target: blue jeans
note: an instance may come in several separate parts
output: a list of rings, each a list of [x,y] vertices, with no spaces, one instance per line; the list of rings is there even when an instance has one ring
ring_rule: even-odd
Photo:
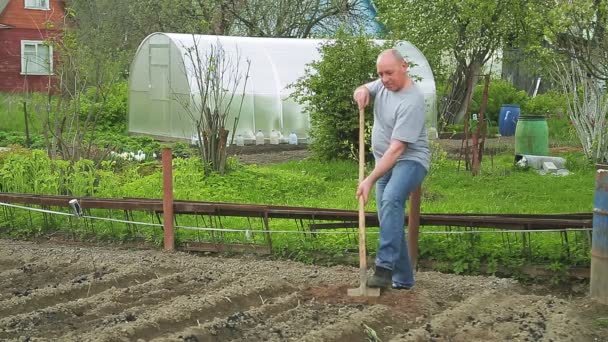
[[[380,227],[379,246],[376,259],[376,265],[392,271],[393,284],[403,287],[412,287],[414,283],[414,277],[410,262],[404,228],[406,202],[410,195],[422,182],[427,173],[426,169],[419,163],[412,161],[406,160],[397,162],[393,168],[379,179],[376,184],[376,198]]]

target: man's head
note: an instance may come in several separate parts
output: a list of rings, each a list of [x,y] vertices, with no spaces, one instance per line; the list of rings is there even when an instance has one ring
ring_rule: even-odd
[[[378,56],[377,63],[377,73],[382,82],[387,89],[393,91],[397,91],[409,85],[410,81],[407,73],[408,65],[403,56],[395,49],[387,49]]]

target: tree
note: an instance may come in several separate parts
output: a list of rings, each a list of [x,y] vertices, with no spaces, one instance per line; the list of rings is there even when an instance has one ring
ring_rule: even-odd
[[[175,32],[205,34],[224,34],[224,31],[215,31],[211,29],[212,22],[217,11],[214,1],[208,1],[176,0],[167,1],[149,0],[131,0],[127,1],[113,0],[69,0],[69,11],[74,14],[70,17],[71,24],[81,43],[96,51],[100,51],[113,60],[120,62],[120,72],[126,71],[138,46],[145,37],[154,32]]]
[[[425,55],[439,79],[447,80],[445,95],[439,102],[439,114],[444,123],[451,123],[463,117],[468,97],[472,92],[468,85],[474,86],[481,69],[491,56],[507,42],[518,38],[527,14],[526,1],[517,0],[376,0],[380,18],[395,39],[405,39],[417,46]]]
[[[102,114],[106,107],[109,95],[121,77],[116,71],[119,65],[117,61],[102,53],[83,44],[73,30],[66,26],[61,39],[57,40],[52,43],[59,55],[60,62],[55,71],[59,94],[56,102],[52,103],[50,93],[46,110],[41,120],[45,129],[43,134],[47,143],[47,148],[51,156],[58,154],[63,159],[75,162],[82,158],[101,160],[105,155],[98,155],[97,147],[94,146],[97,132],[97,125],[101,122]],[[89,106],[83,106],[85,99],[97,105]]]
[[[554,76],[563,92],[568,93],[567,100],[570,119],[576,131],[586,156],[596,162],[605,163],[608,159],[608,126],[606,120],[608,109],[608,96],[599,79],[591,76],[583,62],[574,59],[568,60],[555,60]]]
[[[589,75],[597,80],[608,81],[608,36],[606,31],[608,24],[608,0],[559,0],[548,8],[547,15],[542,17],[544,21],[544,44],[556,53],[576,60]]]
[[[250,60],[243,61],[239,54],[232,56],[227,54],[220,42],[203,47],[200,40],[193,35],[193,45],[186,49],[185,56],[187,60],[185,72],[187,77],[194,76],[196,91],[187,96],[176,96],[176,100],[184,109],[193,122],[196,129],[197,145],[199,153],[204,165],[205,175],[215,170],[221,174],[225,173],[226,159],[226,149],[229,132],[226,128],[228,113],[236,112],[235,119],[232,129],[235,133],[239,120],[250,70]]]
[[[382,48],[364,36],[352,36],[340,31],[334,41],[327,42],[319,48],[322,59],[310,64],[302,78],[292,85],[296,101],[304,105],[306,110],[310,113],[311,125],[310,135],[312,139],[310,147],[313,153],[321,159],[344,159],[355,158],[358,154],[358,129],[359,125],[356,105],[352,101],[352,95],[355,88],[360,85],[376,78],[376,59]],[[372,117],[371,110],[366,110],[366,121],[371,127]],[[369,144],[369,134],[366,139]]]
[[[267,37],[308,37],[314,34],[331,34],[339,27],[346,26],[359,27],[366,24],[367,0],[209,0],[77,0],[68,0],[68,6],[75,15],[71,20],[79,35],[88,38],[82,42],[100,51],[115,55],[123,64],[123,71],[127,69],[138,46],[147,35],[156,32],[167,32],[197,34],[260,36]]]
[[[534,39],[525,47],[527,52],[535,57],[546,72],[565,95],[568,101],[568,114],[587,157],[596,162],[608,162],[608,128],[606,122],[608,111],[608,96],[606,92],[606,82],[608,78],[608,38],[605,33],[608,22],[608,0],[558,0],[558,1],[537,3],[536,17],[531,22],[530,28],[539,38],[534,45]]]
[[[346,26],[359,27],[365,23],[366,17],[367,1],[361,0],[253,0],[246,1],[237,0],[226,0],[224,7],[234,19],[234,33],[240,33],[250,36],[277,37],[292,37],[305,38],[317,33],[331,34],[340,28]]]

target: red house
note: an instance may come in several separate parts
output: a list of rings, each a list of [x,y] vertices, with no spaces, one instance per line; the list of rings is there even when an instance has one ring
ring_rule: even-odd
[[[44,42],[59,35],[63,23],[65,6],[63,0],[0,0],[0,92],[15,92],[38,91],[46,92],[52,84],[51,79],[53,72],[53,65],[57,58],[52,46]]]

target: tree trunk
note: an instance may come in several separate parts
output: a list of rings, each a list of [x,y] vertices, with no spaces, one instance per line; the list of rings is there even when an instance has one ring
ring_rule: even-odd
[[[456,70],[451,78],[451,85],[449,95],[443,99],[441,106],[441,116],[445,124],[452,124],[461,121],[464,117],[467,103],[472,96],[473,92],[470,92],[469,98],[467,98],[467,85],[469,78],[473,78],[472,87],[474,87],[480,70],[482,65],[479,61],[473,60],[468,66],[461,63],[458,65]]]
[[[226,170],[227,150],[226,150],[229,131],[224,129],[222,126],[219,131],[219,141],[218,148],[217,150],[219,163],[218,168],[219,173],[222,175],[224,174]]]

